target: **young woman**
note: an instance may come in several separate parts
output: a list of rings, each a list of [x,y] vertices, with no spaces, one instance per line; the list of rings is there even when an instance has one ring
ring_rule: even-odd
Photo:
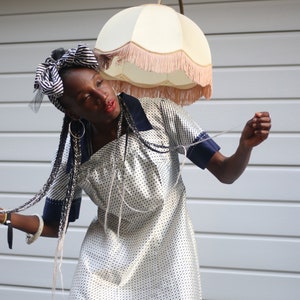
[[[267,139],[271,125],[270,115],[266,112],[258,112],[245,125],[237,150],[232,156],[226,157],[220,153],[219,147],[187,114],[181,107],[166,99],[137,99],[125,94],[116,95],[109,82],[102,79],[98,71],[98,65],[92,51],[82,44],[76,49],[70,49],[61,57],[56,57],[57,52],[37,68],[35,85],[40,95],[46,94],[52,103],[65,114],[65,118],[56,159],[49,179],[40,193],[21,207],[10,212],[3,210],[0,216],[0,222],[28,233],[28,243],[34,241],[38,236],[59,237],[59,249],[61,249],[68,223],[76,220],[79,214],[82,189],[98,207],[98,214],[89,227],[83,242],[70,294],[70,299],[201,299],[201,293],[197,255],[193,230],[185,202],[185,188],[180,175],[179,153],[186,155],[190,160],[202,169],[207,168],[222,183],[232,183],[242,174],[249,160],[252,148]],[[42,217],[23,215],[17,212],[32,205],[44,197],[47,196]]]

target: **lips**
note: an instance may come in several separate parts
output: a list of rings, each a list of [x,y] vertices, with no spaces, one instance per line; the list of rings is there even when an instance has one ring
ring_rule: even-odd
[[[109,100],[106,102],[105,111],[109,113],[115,110],[116,106],[116,102],[113,98],[112,100]]]

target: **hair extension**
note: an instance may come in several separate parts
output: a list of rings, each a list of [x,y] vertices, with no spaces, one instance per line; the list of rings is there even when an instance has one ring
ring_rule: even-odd
[[[121,97],[119,97],[120,102],[121,106],[124,110],[124,116],[127,122],[129,127],[141,142],[149,149],[158,153],[167,153],[171,151],[175,150],[179,148],[183,148],[183,152],[184,152],[186,156],[186,149],[188,148],[212,139],[221,135],[229,132],[233,130],[233,128],[229,129],[230,130],[225,130],[214,135],[203,139],[201,139],[195,142],[184,145],[169,146],[161,145],[150,142],[144,139],[141,135],[135,124],[135,123],[125,103]],[[163,149],[165,150],[159,150],[155,148]],[[238,127],[241,125],[233,127]]]
[[[63,254],[63,249],[64,241],[68,225],[68,220],[71,207],[72,201],[73,200],[79,172],[79,168],[81,163],[81,150],[80,137],[81,135],[79,126],[74,126],[75,128],[73,134],[69,136],[72,140],[73,150],[74,156],[73,161],[73,165],[71,171],[67,189],[66,196],[63,203],[59,225],[58,240],[55,256],[55,261],[53,279],[53,292],[56,288],[56,280],[58,270],[62,275],[61,269]],[[61,276],[62,287],[63,285],[63,277]]]
[[[59,144],[57,152],[51,172],[46,182],[40,191],[32,198],[31,199],[20,206],[16,208],[8,210],[4,210],[3,212],[9,213],[16,212],[17,212],[25,210],[39,202],[46,194],[49,190],[53,182],[56,177],[59,170],[62,159],[64,149],[68,133],[68,125],[70,121],[69,117],[65,115],[63,122],[63,124],[60,136]]]
[[[144,139],[141,135],[135,124],[135,123],[125,103],[122,99],[123,98],[119,97],[120,103],[124,111],[124,116],[127,122],[129,127],[142,143],[149,149],[158,153],[166,153],[171,151],[173,147],[174,149],[177,147],[166,146],[153,143],[150,142]],[[165,150],[159,150],[155,148],[160,148]]]
[[[61,48],[54,49],[51,53],[51,57],[55,60],[57,61],[59,59],[66,53],[66,50],[64,48],[60,47]]]

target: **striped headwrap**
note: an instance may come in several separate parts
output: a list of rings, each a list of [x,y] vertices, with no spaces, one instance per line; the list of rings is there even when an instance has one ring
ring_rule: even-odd
[[[47,95],[50,101],[60,110],[64,113],[64,109],[60,103],[59,99],[63,94],[64,90],[63,87],[63,83],[59,73],[60,70],[72,67],[84,67],[91,68],[95,70],[99,70],[99,66],[97,61],[92,50],[85,45],[79,43],[77,49],[74,48],[67,50],[65,54],[60,58],[56,60],[51,57],[47,58],[44,63],[39,64],[37,68],[34,83],[34,87],[36,94],[30,106],[36,113],[39,109],[44,95]]]

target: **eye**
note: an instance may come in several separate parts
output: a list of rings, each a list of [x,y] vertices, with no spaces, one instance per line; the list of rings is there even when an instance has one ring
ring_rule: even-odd
[[[103,80],[97,80],[96,82],[96,86],[97,88],[101,87],[101,85],[103,82]]]
[[[81,101],[80,102],[82,103],[89,100],[91,97],[91,95],[89,94],[85,94],[85,96],[84,94],[82,98],[81,96]]]

